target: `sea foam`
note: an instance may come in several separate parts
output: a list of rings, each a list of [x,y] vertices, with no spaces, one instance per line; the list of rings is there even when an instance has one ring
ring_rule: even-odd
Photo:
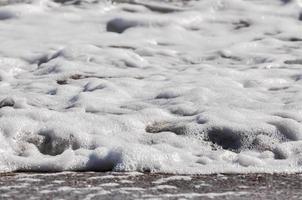
[[[291,172],[302,172],[302,121],[301,52],[302,36],[301,5],[296,1],[258,0],[168,1],[76,1],[33,0],[29,1],[0,1],[0,114],[0,172],[15,171],[130,171],[204,174],[215,173]]]

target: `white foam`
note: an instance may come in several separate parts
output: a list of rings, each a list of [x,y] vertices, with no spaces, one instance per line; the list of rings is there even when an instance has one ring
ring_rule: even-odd
[[[2,1],[0,10],[0,171],[76,171],[80,170],[160,172],[192,174],[199,173],[301,172],[302,89],[301,84],[301,7],[298,1],[285,2],[274,0],[228,0],[173,2],[148,1],[116,3],[101,0],[96,3],[86,0],[77,5],[67,2],[63,4],[47,0],[28,1]]]
[[[235,192],[229,191],[231,192],[214,193],[201,193],[203,194],[197,193],[189,193],[171,194],[167,194],[163,195],[164,197],[169,198],[177,197],[192,198],[203,197],[212,198],[228,196],[244,196],[249,194],[249,192],[243,192],[245,191],[239,192]]]
[[[152,183],[156,184],[160,184],[165,183],[171,181],[179,181],[183,180],[186,181],[190,181],[192,178],[189,176],[173,176],[165,178],[164,178],[157,180]]]

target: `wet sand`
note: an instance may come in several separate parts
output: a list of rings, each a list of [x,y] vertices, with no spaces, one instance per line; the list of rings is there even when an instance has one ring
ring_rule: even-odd
[[[44,174],[28,173],[9,173],[0,175],[0,199],[130,199],[229,199],[302,199],[302,193],[301,187],[302,175],[298,174],[287,175],[283,174],[257,174],[235,175],[180,175],[158,174],[124,173],[108,173],[86,172],[84,173],[67,172],[63,173],[48,173]]]

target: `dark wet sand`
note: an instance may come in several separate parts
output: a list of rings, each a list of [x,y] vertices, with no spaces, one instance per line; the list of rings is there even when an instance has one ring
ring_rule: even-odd
[[[90,172],[82,173],[66,172],[64,173],[50,173],[46,174],[24,173],[9,173],[0,175],[0,199],[130,199],[213,199],[281,199],[302,199],[302,174],[285,175],[279,174],[258,174],[236,175],[181,175],[153,174],[127,173],[102,173]]]

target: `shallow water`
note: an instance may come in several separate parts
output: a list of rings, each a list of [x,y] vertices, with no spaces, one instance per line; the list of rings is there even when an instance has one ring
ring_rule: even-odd
[[[298,174],[287,175],[277,174],[263,174],[229,175],[182,175],[160,174],[126,173],[78,173],[65,172],[61,173],[48,174],[14,173],[4,175],[0,175],[0,199],[22,199],[26,198],[35,199],[84,199],[88,200],[99,199],[179,199],[217,199],[221,200],[266,199],[301,199],[302,194],[301,189],[301,180],[302,176]]]
[[[301,46],[302,42],[301,1],[256,0],[169,1],[117,1],[113,3],[108,1],[68,1],[32,0],[25,3],[3,1],[0,13],[0,171],[87,171],[133,171],[199,174],[222,173],[275,172],[291,173],[301,172],[302,128]]]

